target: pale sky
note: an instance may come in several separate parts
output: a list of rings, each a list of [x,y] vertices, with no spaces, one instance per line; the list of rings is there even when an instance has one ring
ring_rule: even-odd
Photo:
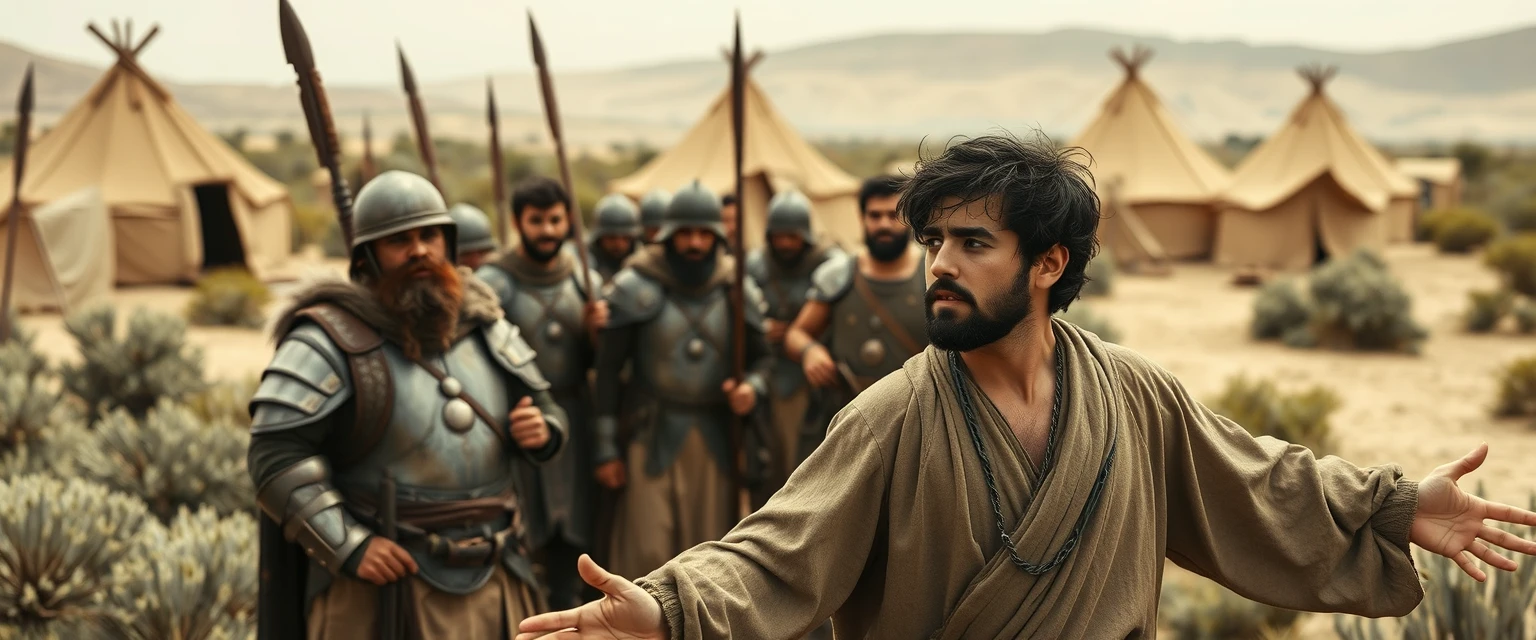
[[[291,0],[313,43],[320,70],[329,84],[397,84],[394,41],[401,40],[420,82],[429,82],[531,68],[525,11],[533,9],[555,70],[603,69],[714,56],[729,41],[734,10],[741,10],[746,46],[768,51],[853,36],[892,32],[969,30],[1035,32],[1067,27],[1086,27],[1186,40],[1240,39],[1255,44],[1292,44],[1355,52],[1415,48],[1536,24],[1536,0],[860,0],[381,0]],[[158,22],[162,30],[141,59],[158,76],[181,82],[285,83],[294,80],[282,54],[276,0],[5,0],[12,8],[0,22],[0,40],[51,56],[103,65],[111,62],[110,54],[84,28],[92,20],[108,35],[112,18],[132,18],[136,35]]]

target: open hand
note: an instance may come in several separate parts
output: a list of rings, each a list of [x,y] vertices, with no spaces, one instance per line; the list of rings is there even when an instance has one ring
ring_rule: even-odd
[[[630,640],[665,640],[668,631],[660,606],[650,594],[622,577],[611,574],[599,566],[588,555],[584,554],[578,559],[578,571],[585,582],[603,593],[603,598],[574,609],[547,613],[525,619],[520,624],[516,640],[531,640],[553,634],[552,638],[563,640]]]
[[[812,385],[822,388],[832,387],[836,384],[837,374],[836,365],[825,346],[817,344],[808,349],[804,355],[802,365],[805,376]]]
[[[418,566],[410,554],[394,542],[386,538],[376,536],[370,538],[356,572],[358,577],[379,586],[390,584],[409,574],[418,573]]]
[[[1484,443],[1461,459],[1438,467],[1421,481],[1418,488],[1418,504],[1410,535],[1413,544],[1456,561],[1463,571],[1480,582],[1488,578],[1473,558],[1477,558],[1496,568],[1514,572],[1516,563],[1492,550],[1489,545],[1495,545],[1519,553],[1536,555],[1536,544],[1485,523],[1485,519],[1536,526],[1536,514],[1504,504],[1491,502],[1465,492],[1455,483],[1464,475],[1480,467],[1487,457],[1489,447]]]
[[[739,416],[745,416],[751,413],[755,407],[757,399],[756,391],[751,385],[743,384],[738,385],[737,380],[729,379],[722,384],[722,389],[727,395],[733,413]]]
[[[531,397],[524,396],[509,414],[510,422],[509,431],[514,441],[521,447],[528,450],[536,450],[542,448],[550,439],[549,429],[541,409],[533,404]]]

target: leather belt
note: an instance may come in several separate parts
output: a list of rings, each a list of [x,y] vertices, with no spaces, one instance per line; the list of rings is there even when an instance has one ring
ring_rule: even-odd
[[[432,556],[453,567],[479,567],[493,564],[502,556],[514,531],[514,527],[509,527],[499,532],[457,540],[451,539],[432,533],[421,536],[412,536],[401,542],[401,546],[407,550]]]

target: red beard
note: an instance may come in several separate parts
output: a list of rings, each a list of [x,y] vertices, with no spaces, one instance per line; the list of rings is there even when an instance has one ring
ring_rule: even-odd
[[[463,296],[463,284],[454,266],[446,261],[431,256],[414,260],[383,275],[373,287],[380,302],[391,315],[399,320],[402,329],[400,339],[402,349],[409,358],[418,359],[425,355],[434,355],[445,352],[451,346],[457,330],[457,324]],[[429,277],[418,278],[415,271],[424,267],[430,271]]]

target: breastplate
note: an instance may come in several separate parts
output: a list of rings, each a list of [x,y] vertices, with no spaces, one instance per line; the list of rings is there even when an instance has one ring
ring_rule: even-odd
[[[656,317],[641,327],[634,359],[636,378],[647,381],[660,400],[688,404],[711,404],[725,401],[720,386],[730,375],[732,339],[728,298],[725,288],[721,286],[699,297],[687,297],[674,294],[668,295]]]
[[[511,311],[508,321],[520,327],[524,338],[537,354],[536,364],[553,389],[568,389],[587,381],[585,359],[588,347],[582,320],[584,301],[573,278],[565,278],[554,284],[539,286],[523,283],[518,284],[513,302],[503,306]]]
[[[778,269],[770,269],[769,280],[761,288],[768,303],[767,317],[785,322],[792,322],[797,316],[803,306],[812,283],[809,272],[801,274],[788,274]]]
[[[850,289],[833,307],[829,350],[836,361],[847,363],[853,374],[862,377],[882,377],[897,369],[912,355],[886,326],[881,317],[856,289]],[[911,279],[900,281],[867,280],[875,299],[905,330],[907,334],[921,346],[926,345],[926,318],[923,306],[925,291],[922,270],[918,268]]]
[[[359,491],[375,496],[385,469],[393,472],[400,500],[438,501],[463,499],[497,494],[510,480],[510,458],[497,431],[507,429],[506,417],[517,398],[508,398],[507,374],[491,358],[478,331],[456,343],[446,354],[426,360],[462,385],[464,391],[482,405],[488,414],[497,418],[497,424],[488,425],[476,415],[469,427],[461,431],[450,427],[443,412],[451,397],[443,395],[438,378],[409,360],[391,343],[382,347],[393,382],[393,414],[377,446],[362,460],[334,473],[333,479],[344,492]]]

